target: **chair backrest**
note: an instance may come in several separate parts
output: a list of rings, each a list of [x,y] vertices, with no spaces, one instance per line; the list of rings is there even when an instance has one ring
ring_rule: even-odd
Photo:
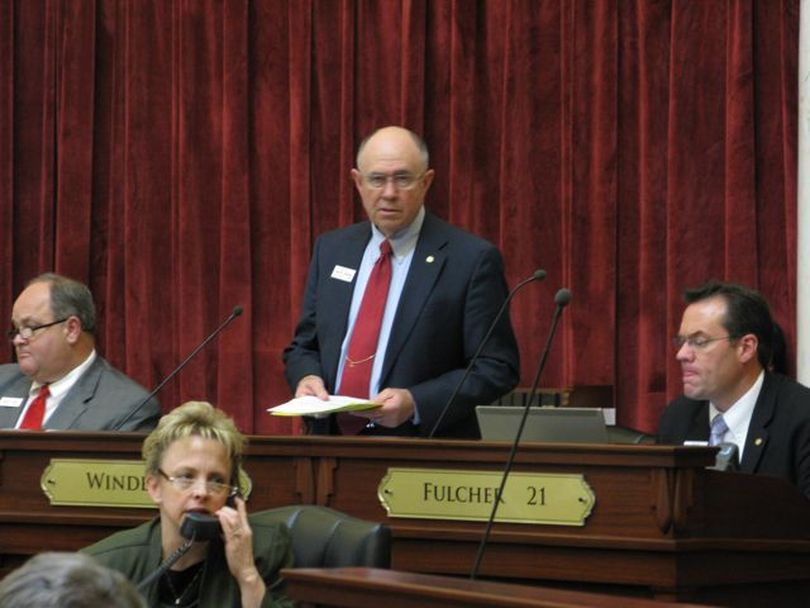
[[[625,427],[615,426],[607,426],[609,443],[622,444],[655,444],[655,437],[637,430]]]
[[[577,385],[568,387],[554,388],[539,388],[535,390],[536,396],[532,404],[538,406],[571,407],[578,407],[582,408],[591,407],[610,408],[614,405],[613,385]],[[530,396],[530,388],[516,388],[512,391],[502,396],[491,404],[493,405],[507,405],[524,407]]]
[[[347,567],[356,566],[386,568],[390,567],[390,529],[384,524],[359,519],[326,507],[314,505],[293,505],[267,510],[263,514],[285,524],[291,532],[295,567]]]

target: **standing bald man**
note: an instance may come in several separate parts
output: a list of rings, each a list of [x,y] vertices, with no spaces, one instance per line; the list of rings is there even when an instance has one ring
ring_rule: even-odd
[[[89,431],[104,430],[143,431],[153,429],[160,415],[160,406],[154,397],[139,407],[148,394],[145,389],[107,363],[95,350],[95,306],[89,289],[82,283],[54,273],[45,273],[31,280],[14,303],[9,334],[17,355],[17,364],[0,365],[0,428],[40,430],[74,430]]]
[[[444,222],[424,209],[424,199],[434,178],[426,145],[413,131],[391,125],[375,131],[361,143],[351,175],[369,220],[324,234],[316,241],[308,278],[302,312],[293,340],[284,353],[287,379],[296,396],[312,395],[325,399],[331,394],[344,394],[340,386],[347,380],[347,366],[369,365],[368,396],[381,405],[380,409],[354,414],[369,422],[359,433],[413,436],[428,436],[508,293],[501,254],[493,244]],[[455,437],[478,437],[473,406],[489,403],[513,388],[519,379],[519,355],[509,317],[506,313],[500,320],[436,434]],[[375,283],[374,268],[381,257],[381,245],[390,249],[390,262],[378,338],[375,330],[376,351],[359,359],[350,355],[351,336],[365,307],[364,296],[367,285]],[[333,418],[315,420],[311,430],[316,433],[341,433]]]

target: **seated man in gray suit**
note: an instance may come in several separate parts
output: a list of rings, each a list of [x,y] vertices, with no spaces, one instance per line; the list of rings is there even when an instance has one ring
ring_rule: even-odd
[[[53,273],[45,273],[31,280],[14,303],[9,334],[16,350],[17,364],[0,365],[0,428],[37,430],[41,429],[94,431],[101,430],[144,431],[154,428],[162,412],[155,397],[139,407],[148,394],[145,389],[107,363],[95,350],[95,308],[90,290],[83,284]]]

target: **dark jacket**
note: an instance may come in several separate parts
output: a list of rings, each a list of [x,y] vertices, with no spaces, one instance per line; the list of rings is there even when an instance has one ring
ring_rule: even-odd
[[[120,572],[137,585],[160,566],[162,549],[160,526],[160,519],[156,518],[136,528],[116,533],[81,551],[92,555],[98,562]],[[292,567],[293,558],[289,533],[285,525],[266,519],[262,513],[248,515],[253,535],[253,548],[255,564],[268,589],[261,608],[283,608],[294,606],[283,594],[283,585],[278,572],[283,568]],[[241,604],[238,584],[229,572],[222,541],[210,541],[209,550],[202,575],[199,608],[238,608]],[[158,579],[143,593],[149,606],[158,606]]]
[[[408,421],[395,429],[377,428],[374,432],[382,434],[410,435],[428,435],[508,293],[500,252],[490,243],[426,213],[394,319],[380,379],[380,387],[409,389],[416,402],[421,422],[418,428]],[[315,244],[300,320],[292,342],[284,354],[287,379],[293,391],[301,378],[309,374],[320,375],[330,393],[334,392],[341,347],[347,329],[349,310],[355,285],[332,277],[336,265],[357,269],[371,235],[371,224],[367,221],[321,235]],[[519,379],[519,354],[509,318],[504,314],[460,391],[438,435],[477,438],[478,431],[473,406],[490,403],[513,388]]]
[[[810,497],[810,389],[781,375],[766,372],[763,384],[752,415],[740,468],[742,472],[761,474],[784,478],[797,486],[806,496]],[[707,441],[709,437],[709,403],[705,401],[695,401],[682,396],[668,405],[659,422],[659,443],[682,444],[687,440]]]

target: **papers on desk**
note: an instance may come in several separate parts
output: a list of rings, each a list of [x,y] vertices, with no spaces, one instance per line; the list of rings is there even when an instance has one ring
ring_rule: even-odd
[[[337,412],[361,411],[379,408],[381,405],[361,398],[332,395],[327,402],[313,396],[307,396],[293,399],[285,403],[267,409],[272,415],[283,416],[323,416]]]

